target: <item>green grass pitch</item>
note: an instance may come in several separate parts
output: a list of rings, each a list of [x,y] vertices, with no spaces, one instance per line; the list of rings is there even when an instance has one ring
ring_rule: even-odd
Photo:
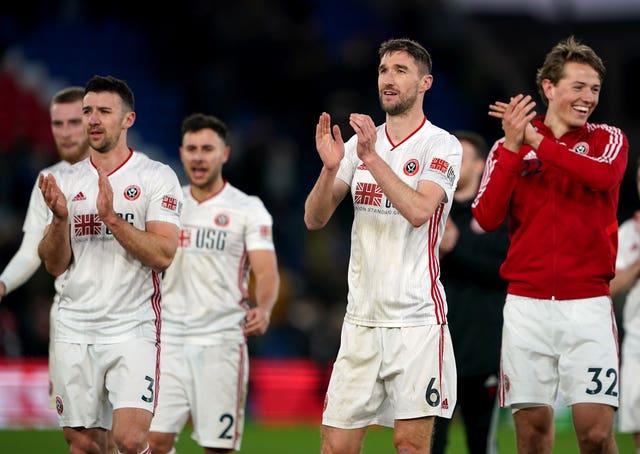
[[[310,424],[290,426],[279,425],[275,426],[266,426],[247,420],[242,446],[240,454],[310,454],[319,452],[320,443],[319,426]],[[61,454],[69,452],[60,430],[1,430],[0,435],[0,453],[37,454],[42,453],[51,454]],[[363,454],[387,454],[395,452],[392,442],[392,433],[390,429],[382,428],[372,428],[367,432]],[[563,427],[558,426],[554,452],[564,454],[579,454],[575,436],[570,426]],[[500,425],[498,442],[501,454],[516,454],[514,431],[506,416]],[[446,454],[466,454],[463,428],[455,419],[451,427],[450,443]],[[187,427],[180,437],[177,447],[178,454],[202,454],[202,449],[190,438],[190,428]],[[616,434],[620,454],[634,453],[633,441],[630,434]]]

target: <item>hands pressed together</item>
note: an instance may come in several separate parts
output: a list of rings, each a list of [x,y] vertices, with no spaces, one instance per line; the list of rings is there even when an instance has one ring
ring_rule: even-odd
[[[325,168],[330,171],[336,170],[339,166],[340,162],[344,156],[344,142],[338,125],[331,126],[331,116],[324,111],[320,116],[316,129],[316,147]]]
[[[376,154],[375,146],[377,137],[376,127],[370,116],[362,114],[351,113],[349,122],[357,135],[358,139],[357,144],[357,153],[359,158],[365,163],[367,157]]]
[[[109,220],[113,216],[117,216],[113,208],[113,191],[108,178],[107,172],[101,168],[97,168],[98,176],[98,194],[96,202],[96,206],[100,219],[104,222]]]
[[[323,162],[324,167],[328,170],[333,170],[337,169],[344,155],[344,143],[339,126],[335,125],[331,126],[331,119],[329,113],[323,112],[320,116],[316,129],[316,147]],[[357,153],[359,158],[364,161],[366,157],[376,153],[375,146],[377,135],[376,127],[371,117],[363,114],[352,113],[349,118],[349,122],[358,137]]]
[[[521,93],[510,99],[509,103],[497,101],[489,106],[489,115],[502,120],[502,128],[505,133],[505,138],[504,147],[509,150],[517,153],[522,144],[527,144],[532,145],[537,139],[538,134],[531,123],[537,114],[534,108],[536,104],[532,99],[530,95],[524,96]]]
[[[57,184],[55,177],[51,174],[43,175],[39,175],[38,185],[43,195],[46,204],[52,212],[54,217],[60,220],[65,220],[68,216],[68,211],[66,198],[64,194]],[[106,172],[98,167],[98,184],[99,188],[96,206],[99,216],[102,220],[109,219],[109,216],[117,216],[113,208],[113,191]]]
[[[54,217],[60,220],[65,220],[68,216],[68,210],[65,196],[58,186],[54,176],[50,174],[45,175],[41,174],[38,181],[38,186],[42,193],[45,202],[53,214]]]

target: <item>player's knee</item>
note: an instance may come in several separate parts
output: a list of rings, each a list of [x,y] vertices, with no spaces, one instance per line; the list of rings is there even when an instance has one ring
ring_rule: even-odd
[[[613,436],[610,430],[595,426],[586,431],[577,434],[577,437],[581,452],[604,452],[604,447],[608,445],[610,438]]]
[[[117,434],[113,437],[118,450],[122,454],[138,454],[148,447],[148,443],[143,432],[129,431],[122,434]]]
[[[81,431],[69,428],[64,428],[64,436],[69,448],[69,454],[79,454],[89,452],[104,452],[106,447],[105,441],[98,431],[85,430]]]
[[[553,447],[554,433],[553,431],[543,425],[526,425],[518,427],[517,438],[518,452],[527,453],[550,453]]]
[[[174,438],[173,434],[163,434],[151,432],[149,436],[149,441],[151,448],[152,454],[175,454],[175,451],[173,447],[174,443]]]
[[[424,445],[420,445],[411,440],[403,438],[398,438],[394,437],[394,445],[398,454],[425,454],[429,452],[429,448],[428,443],[424,443]]]

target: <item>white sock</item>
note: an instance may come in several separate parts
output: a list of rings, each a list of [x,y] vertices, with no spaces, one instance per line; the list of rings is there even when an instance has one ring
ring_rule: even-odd
[[[149,444],[147,444],[146,448],[140,453],[138,454],[152,454],[152,452]],[[122,454],[119,450],[118,453],[118,454]]]

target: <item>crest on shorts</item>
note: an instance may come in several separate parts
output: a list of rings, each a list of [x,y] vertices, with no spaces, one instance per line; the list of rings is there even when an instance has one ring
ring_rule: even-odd
[[[61,416],[64,410],[64,406],[62,398],[58,395],[55,400],[56,408],[58,414]]]
[[[507,393],[510,391],[510,382],[509,377],[505,374],[503,374],[502,381],[503,388],[506,394]]]

